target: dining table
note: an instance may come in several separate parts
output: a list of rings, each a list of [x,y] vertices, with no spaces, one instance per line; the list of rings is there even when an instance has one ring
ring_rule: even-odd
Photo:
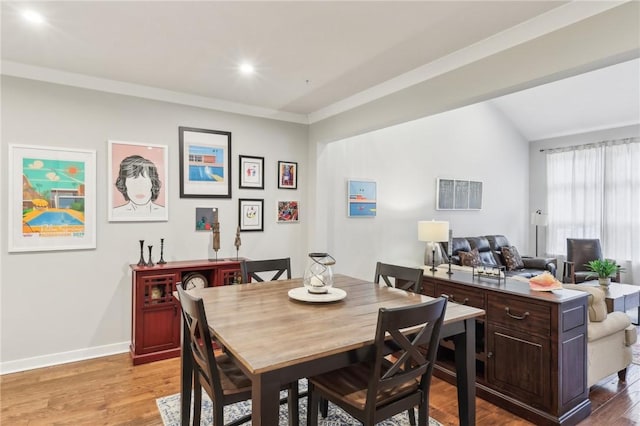
[[[278,426],[279,412],[279,391],[282,385],[304,378],[330,371],[358,362],[373,347],[379,309],[408,306],[432,300],[431,297],[343,275],[335,274],[332,295],[328,298],[304,297],[302,278],[260,283],[251,283],[192,289],[192,295],[203,299],[207,320],[213,338],[252,381],[252,425]],[[485,314],[483,310],[464,305],[448,302],[440,337],[450,337],[454,344],[457,392],[460,425],[475,425],[475,319]],[[190,421],[191,394],[193,379],[193,361],[188,346],[189,333],[185,329],[183,320],[181,360],[181,425],[186,426]]]

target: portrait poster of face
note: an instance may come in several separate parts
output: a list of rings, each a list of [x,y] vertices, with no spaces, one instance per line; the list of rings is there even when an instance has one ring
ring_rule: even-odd
[[[108,146],[109,162],[108,166],[109,176],[108,186],[109,190],[108,211],[109,221],[168,221],[168,215],[168,150],[167,146],[132,142],[109,141]]]

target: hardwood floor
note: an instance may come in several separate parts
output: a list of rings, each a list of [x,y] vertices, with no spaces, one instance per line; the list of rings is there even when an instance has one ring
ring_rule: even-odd
[[[0,425],[161,425],[161,420],[155,402],[156,398],[179,392],[180,359],[172,359],[133,367],[128,353],[91,360],[0,376],[0,400],[1,414]],[[608,424],[606,426],[640,425],[640,365],[632,364],[628,370],[627,384],[619,383],[616,374],[593,387],[590,395],[594,408],[591,416],[579,424],[583,426]],[[431,416],[445,425],[458,425],[456,388],[434,377],[430,396]],[[483,400],[477,398],[477,425],[527,425],[531,424]]]

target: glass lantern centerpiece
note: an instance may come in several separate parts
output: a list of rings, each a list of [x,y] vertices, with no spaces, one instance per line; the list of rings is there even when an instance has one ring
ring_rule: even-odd
[[[331,266],[335,264],[335,259],[327,253],[309,253],[310,260],[309,265],[305,271],[303,280],[304,286],[310,294],[323,294],[328,293],[330,288],[333,286],[333,274]]]

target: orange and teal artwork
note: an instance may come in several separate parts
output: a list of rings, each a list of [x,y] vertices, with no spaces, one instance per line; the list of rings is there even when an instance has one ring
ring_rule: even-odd
[[[367,180],[348,180],[348,217],[375,217],[377,211],[376,188],[376,182]]]
[[[22,203],[23,221],[22,232],[24,236],[36,234],[41,237],[51,236],[62,237],[74,237],[83,236],[85,231],[85,163],[80,161],[71,161],[32,157],[26,157],[22,159],[23,180]]]

